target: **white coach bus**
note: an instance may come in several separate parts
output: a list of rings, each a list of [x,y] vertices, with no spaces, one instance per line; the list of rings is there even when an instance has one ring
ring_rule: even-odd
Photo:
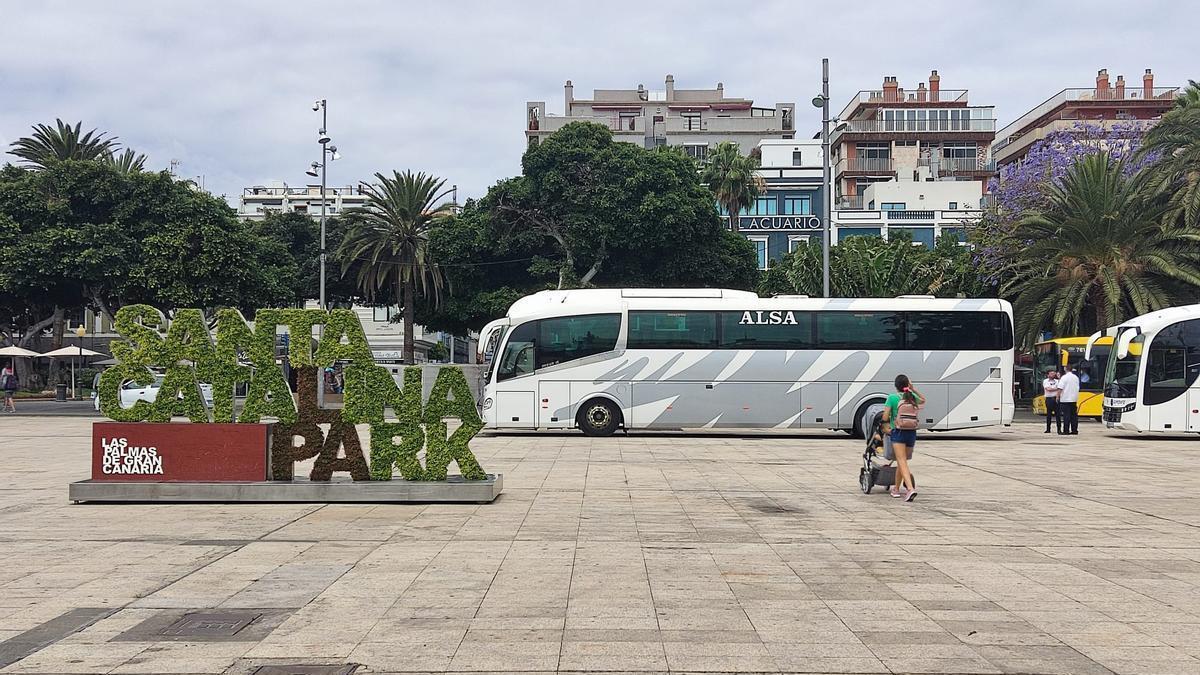
[[[1102,336],[1114,337],[1106,370],[1103,405],[1103,421],[1107,427],[1136,431],[1179,432],[1200,432],[1200,385],[1197,381],[1200,370],[1200,304],[1165,309],[1140,316],[1095,334],[1089,339],[1088,350]]]
[[[485,427],[503,429],[578,428],[593,436],[609,435],[618,429],[693,428],[835,428],[859,434],[893,389],[894,376],[906,373],[927,397],[923,427],[939,431],[1011,423],[1014,411],[1012,384],[1014,359],[1011,305],[997,299],[936,299],[924,296],[881,299],[812,299],[799,295],[764,299],[751,292],[713,289],[589,289],[540,292],[516,301],[505,318],[492,322],[481,331],[480,348],[491,357],[480,403]]]

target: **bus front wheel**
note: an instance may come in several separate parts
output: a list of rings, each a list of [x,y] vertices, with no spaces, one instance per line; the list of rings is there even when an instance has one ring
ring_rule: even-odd
[[[612,402],[605,399],[591,399],[581,407],[577,421],[579,427],[585,435],[598,437],[611,435],[619,428],[621,421],[621,414],[619,408]]]

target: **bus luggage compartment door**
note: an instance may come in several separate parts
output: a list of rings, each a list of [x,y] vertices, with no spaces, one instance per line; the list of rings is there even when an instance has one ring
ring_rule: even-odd
[[[1188,401],[1187,431],[1192,432],[1200,432],[1200,390],[1193,389],[1187,393]]]
[[[498,428],[535,428],[537,424],[536,419],[536,394],[532,391],[499,391],[496,395],[496,422]]]
[[[539,385],[537,408],[538,428],[565,428],[573,425],[574,417],[570,397],[570,383],[563,381],[541,381]]]
[[[1002,420],[1003,394],[1003,382],[990,380],[980,383],[951,383],[947,385],[947,397],[948,411],[946,428],[951,429],[976,427],[1000,424]]]

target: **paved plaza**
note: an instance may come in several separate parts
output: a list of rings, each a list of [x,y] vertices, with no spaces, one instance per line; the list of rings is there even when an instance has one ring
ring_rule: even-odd
[[[558,671],[888,673],[1200,673],[1200,502],[1194,469],[1197,440],[1111,434],[1089,423],[1076,438],[1042,435],[1039,425],[922,436],[913,465],[922,491],[916,503],[904,504],[881,491],[863,496],[856,483],[861,445],[842,434],[661,433],[591,439],[575,434],[509,434],[478,437],[472,447],[487,470],[504,474],[505,493],[490,505],[71,505],[66,484],[89,476],[89,419],[0,417],[0,673],[250,673],[266,665],[360,665],[357,672],[551,672]],[[195,635],[167,630],[190,612],[204,612]]]

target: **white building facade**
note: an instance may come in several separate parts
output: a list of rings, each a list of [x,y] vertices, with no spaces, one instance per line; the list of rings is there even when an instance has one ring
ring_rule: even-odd
[[[243,192],[239,200],[238,216],[246,220],[262,220],[269,212],[292,213],[300,213],[314,217],[319,217],[321,210],[321,185],[308,185],[301,187],[290,186],[281,182],[273,182],[269,184],[244,188]],[[325,191],[326,214],[330,217],[338,215],[350,208],[364,206],[368,198],[363,192],[361,186],[326,186]]]
[[[834,242],[841,242],[852,236],[879,236],[885,238],[901,233],[910,236],[914,242],[930,247],[943,235],[952,235],[965,242],[967,229],[982,218],[986,206],[985,185],[984,181],[957,181],[951,180],[929,181],[894,180],[887,182],[878,182],[865,186],[862,195],[863,208],[835,210],[832,215],[834,223]]]

